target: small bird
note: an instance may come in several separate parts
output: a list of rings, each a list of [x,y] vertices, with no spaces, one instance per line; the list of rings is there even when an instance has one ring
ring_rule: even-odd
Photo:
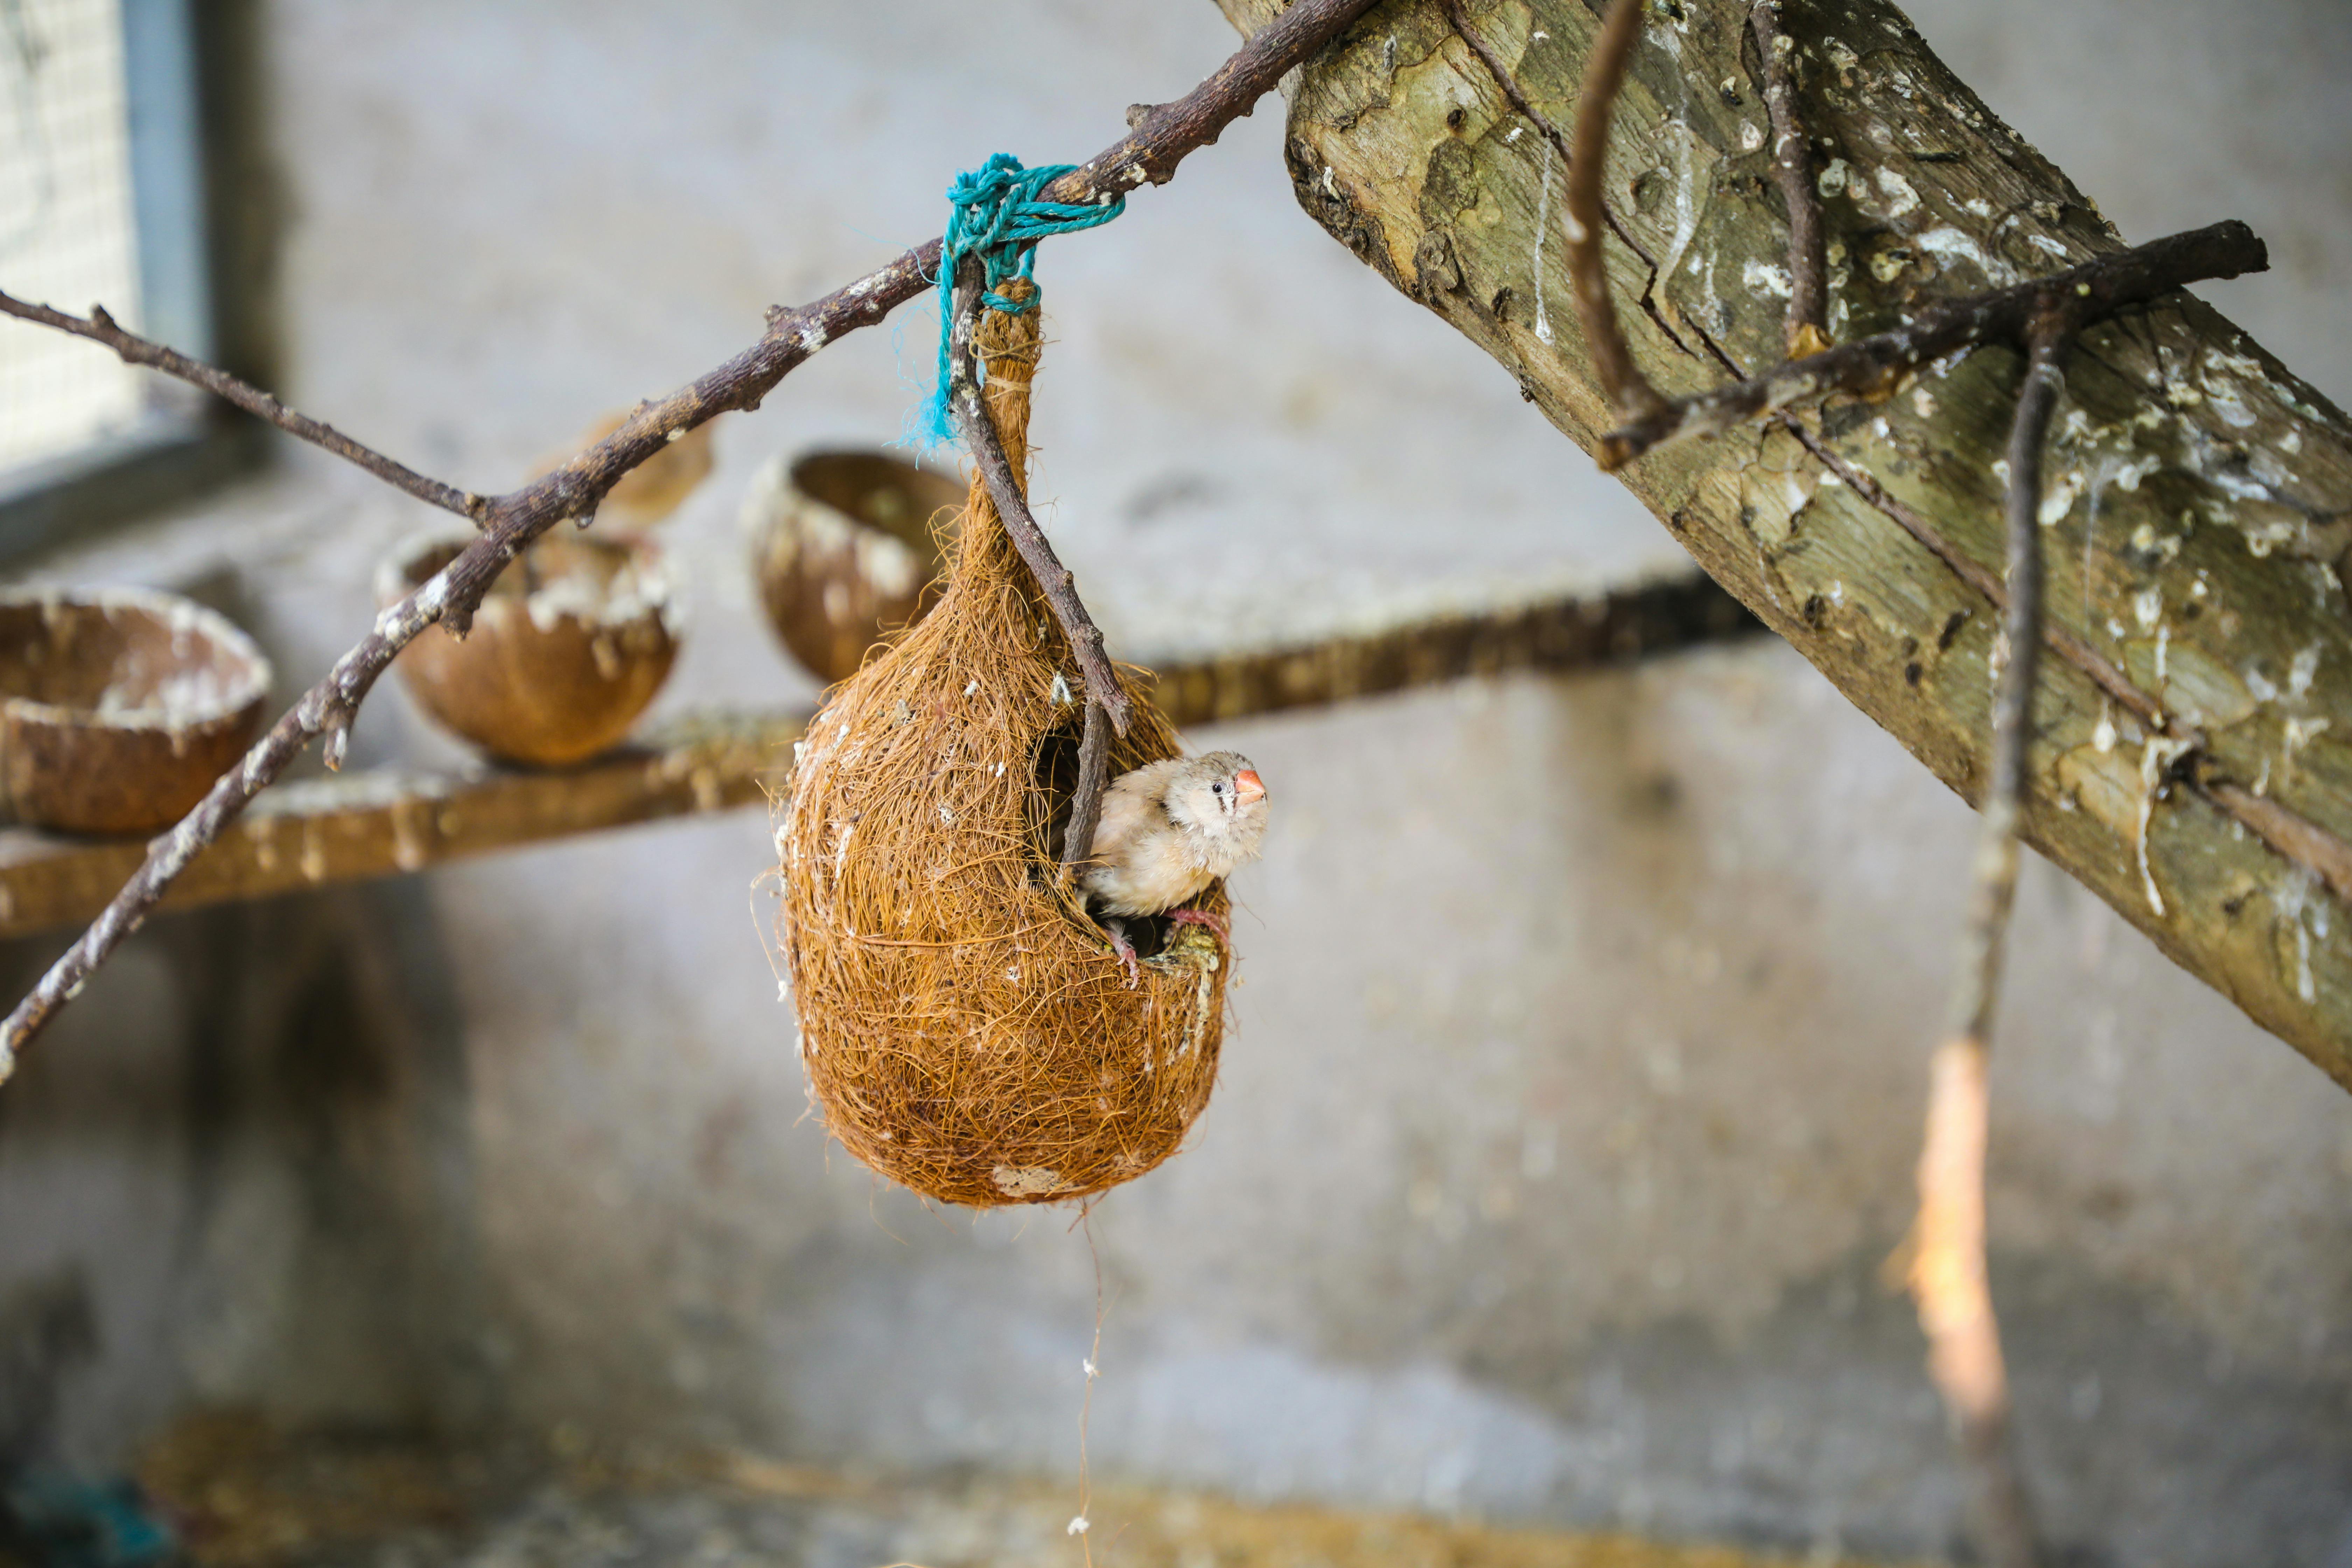
[[[1139,967],[1120,918],[1164,914],[1177,921],[1203,924],[1226,938],[1225,921],[1213,914],[1180,907],[1258,855],[1267,817],[1266,790],[1252,763],[1235,752],[1215,752],[1187,759],[1167,759],[1129,772],[1108,785],[1090,858],[1079,879],[1089,908],[1100,916],[1133,985],[1139,982]]]

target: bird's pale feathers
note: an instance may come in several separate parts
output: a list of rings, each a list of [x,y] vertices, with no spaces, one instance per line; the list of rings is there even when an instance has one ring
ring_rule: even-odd
[[[1258,855],[1268,808],[1263,784],[1249,760],[1233,752],[1219,752],[1150,763],[1119,777],[1107,788],[1088,871],[1081,879],[1092,906],[1112,916],[1154,915],[1179,907]]]

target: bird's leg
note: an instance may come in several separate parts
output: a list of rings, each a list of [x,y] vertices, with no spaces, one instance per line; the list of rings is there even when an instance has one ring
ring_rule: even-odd
[[[1223,942],[1230,943],[1229,924],[1223,917],[1206,911],[1190,909],[1175,909],[1166,912],[1165,918],[1173,922],[1200,924],[1209,929]]]
[[[1137,988],[1140,979],[1139,966],[1135,948],[1127,935],[1123,922],[1114,918],[1105,917],[1100,923],[1109,936],[1115,952],[1128,973],[1128,988]]]

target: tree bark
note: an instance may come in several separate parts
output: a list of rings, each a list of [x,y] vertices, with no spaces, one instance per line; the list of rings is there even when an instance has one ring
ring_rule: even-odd
[[[2021,824],[2024,837],[2262,1024],[2352,1089],[2352,617],[2342,571],[2352,535],[2352,428],[2345,416],[2213,310],[2180,293],[2083,331],[2045,458],[2049,625]],[[2001,458],[2023,356],[2000,345],[1945,361],[1884,402],[1847,402],[1646,455],[1621,475],[1701,564],[1965,799],[1977,800],[1987,774],[2002,522]],[[1616,421],[1595,384],[1565,274],[1560,152],[1510,100],[1441,0],[1384,0],[1288,83],[1287,162],[1301,205],[1371,268],[1493,355],[1558,427],[1591,452]],[[1841,341],[1895,326],[1926,304],[2053,272],[2123,245],[2090,201],[1957,80],[1884,0],[1785,0],[1801,109],[1825,201],[1830,330]],[[1746,5],[1653,0],[1605,159],[1606,263],[1636,362],[1664,395],[1685,395],[1779,361],[1789,289],[1787,226]],[[1582,0],[1469,0],[1454,9],[1535,114],[1568,126],[1598,18]],[[1218,0],[1246,31],[1280,11],[1279,0]]]

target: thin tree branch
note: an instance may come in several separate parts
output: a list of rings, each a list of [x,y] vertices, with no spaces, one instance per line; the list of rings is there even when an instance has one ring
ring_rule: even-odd
[[[1784,323],[1788,353],[1793,359],[1827,350],[1825,239],[1820,195],[1814,182],[1811,154],[1798,106],[1794,39],[1781,26],[1780,0],[1758,0],[1749,17],[1759,52],[1762,94],[1772,126],[1775,176],[1787,210],[1790,233],[1788,253],[1792,291]]]
[[[1090,857],[1100,817],[1101,804],[1107,782],[1110,724],[1101,705],[1088,700],[1079,754],[1078,778],[1073,799],[1072,816],[1066,834],[1062,864],[1066,870],[1084,864]]]
[[[1608,224],[1602,192],[1603,169],[1613,103],[1641,31],[1643,0],[1615,0],[1590,56],[1576,114],[1565,192],[1566,258],[1575,301],[1600,382],[1619,418],[1630,424],[1653,418],[1667,405],[1635,364],[1615,318],[1602,256],[1601,236]]]
[[[1835,395],[1885,395],[1931,361],[1984,342],[2018,340],[2053,305],[2063,302],[2079,326],[2189,282],[2267,269],[2267,247],[2241,223],[2226,222],[2095,259],[2064,273],[1934,308],[1904,329],[1785,363],[1761,376],[1668,404],[1603,439],[1600,466],[1611,470],[1667,441],[1723,431]],[[2352,899],[2352,845],[2235,781],[2216,775],[2200,733],[2134,686],[2112,660],[2061,625],[2045,630],[2047,644],[2148,726],[2188,747],[2175,768],[2191,787],[2281,855],[2307,868],[2347,899]],[[1818,458],[2000,608],[2009,601],[2000,584],[1801,425],[1782,420]],[[1484,65],[1513,107],[1567,155],[1559,132],[1528,100],[1500,57],[1469,23],[1462,0],[1443,0],[1449,22]],[[1792,71],[1786,114],[1771,102],[1779,37],[1779,0],[1760,0],[1750,16],[1767,69],[1767,93],[1778,136],[1801,129],[1794,115]],[[1791,278],[1801,270],[1800,205],[1820,216],[1811,183],[1791,210]],[[1580,113],[1596,110],[1591,84],[1601,73],[1597,47]],[[1616,353],[1630,364],[1612,317],[1608,320]],[[1706,346],[1728,370],[1733,363],[1711,342]],[[1612,69],[1612,92],[1622,80],[1622,58]],[[1632,27],[1620,7],[1609,23]],[[1792,295],[1791,321],[1802,292]]]
[[[84,338],[110,348],[126,363],[152,368],[196,385],[294,436],[348,460],[395,488],[432,506],[480,521],[485,499],[423,475],[281,404],[276,397],[227,373],[198,362],[121,328],[102,306],[94,306],[86,319],[0,292],[0,313]]]
[[[2032,704],[2043,646],[2042,566],[2038,521],[2044,438],[2063,382],[2063,366],[2073,327],[2063,313],[2053,312],[2038,318],[2031,329],[2028,364],[2009,444],[2006,518],[2006,575],[1990,759],[1983,801],[1976,894],[1964,938],[1946,1035],[1990,1043],[2001,970],[2001,942],[2007,924],[2016,876],[2018,820],[2027,777],[2027,752],[2032,735]]]
[[[2032,1568],[2038,1560],[2031,1518],[2011,1447],[2006,1375],[1985,1277],[1983,1176],[1988,1124],[1986,1054],[1979,1041],[1954,1038],[1940,1045],[1932,1060],[1929,1111],[1917,1173],[1922,1205],[1916,1224],[1910,1283],[1930,1345],[1929,1363],[1969,1464],[1985,1562],[1998,1568]]]
[[[1090,707],[1100,707],[1120,736],[1126,734],[1132,708],[1104,651],[1104,637],[1076,592],[1074,575],[1061,562],[1027,506],[1022,482],[983,405],[981,390],[971,368],[969,320],[974,313],[979,289],[975,284],[958,287],[959,310],[952,340],[950,403],[956,420],[1008,535],[1030,572],[1069,644],[1083,678]]]
[[[967,258],[954,292],[949,357],[950,405],[976,463],[989,503],[1055,616],[1080,667],[1087,693],[1078,770],[1061,858],[1065,878],[1091,854],[1107,779],[1109,731],[1124,732],[1131,710],[1120,681],[1103,654],[1103,637],[1076,592],[1074,575],[1063,566],[1025,503],[1026,435],[1040,335],[1036,310],[1012,314],[982,310],[983,272],[977,258]],[[1002,293],[1018,306],[1034,300],[1034,285],[1017,277],[1002,285]],[[984,394],[974,371],[983,361],[989,380]]]
[[[373,629],[296,704],[178,826],[152,843],[146,861],[97,920],[0,1025],[0,1083],[5,1082],[24,1045],[82,988],[91,973],[141,924],[175,877],[315,736],[346,731],[358,705],[402,647],[436,620],[461,636],[490,583],[530,542],[562,518],[587,516],[614,482],[676,437],[724,411],[754,409],[784,375],[836,337],[867,325],[932,287],[940,247],[935,238],[844,289],[796,311],[774,307],[760,342],[668,397],[642,405],[617,430],[519,490],[460,510],[478,517],[485,531],[443,571],[378,617]],[[1209,143],[1287,72],[1331,40],[1370,5],[1372,0],[1299,0],[1183,99],[1159,107],[1111,148],[1047,188],[1050,200],[1099,200],[1119,187],[1165,182],[1188,152]]]
[[[1289,71],[1334,39],[1371,5],[1372,0],[1296,0],[1207,79],[1182,98],[1150,108],[1127,137],[1045,190],[1047,201],[1083,203],[1121,187],[1166,184],[1183,157],[1199,147],[1214,144],[1226,126],[1244,114]]]
[[[1497,51],[1471,23],[1462,0],[1444,0],[1451,27],[1476,55],[1515,110],[1527,119],[1555,150],[1564,169],[1574,167],[1573,149],[1568,135],[1528,98]],[[1615,212],[1603,202],[1603,216],[1608,230],[1654,271],[1655,261]],[[1656,311],[1645,299],[1644,308],[1655,319]]]
[[[1918,1173],[1920,1199],[1909,1281],[1929,1345],[1929,1366],[1972,1468],[1985,1558],[1998,1568],[2032,1568],[2040,1554],[2011,1432],[2010,1397],[1986,1263],[1984,1174],[1989,1121],[1987,1069],[2019,861],[2017,833],[2033,730],[2032,708],[2042,647],[2042,566],[2038,518],[2044,444],[2062,386],[2073,321],[2063,304],[2036,317],[2029,329],[2029,359],[2007,453],[2007,593],[1989,769],[1969,911],[1960,945],[1946,1030],[1932,1064],[1930,1104]]]
[[[1780,364],[1756,378],[1674,401],[1628,421],[1603,439],[1600,465],[1611,470],[1667,442],[1725,431],[1762,416],[1843,393],[1869,397],[1889,395],[1909,376],[1937,358],[1988,342],[2021,341],[2033,320],[2063,301],[2085,323],[2188,284],[2267,269],[2267,247],[2243,223],[2231,220],[2100,257],[2065,271],[1960,300],[1934,304],[1904,327]]]
[[[2184,754],[2178,764],[2190,786],[2207,796],[2222,811],[2289,861],[2300,865],[2326,884],[2340,899],[2352,904],[2352,844],[2279,803],[2274,797],[2257,795],[2243,784],[2220,775],[2211,757],[2203,753],[2200,736],[2197,749]]]
[[[1564,163],[1571,162],[1570,143],[1560,131],[1529,100],[1498,53],[1471,24],[1462,0],[1444,0],[1450,26],[1477,56],[1514,109],[1536,126],[1539,133],[1553,143]]]

